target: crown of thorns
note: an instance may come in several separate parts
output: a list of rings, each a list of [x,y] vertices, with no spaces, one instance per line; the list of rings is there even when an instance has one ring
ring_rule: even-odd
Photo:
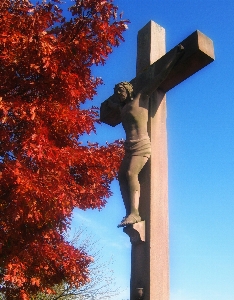
[[[131,96],[133,92],[133,87],[131,83],[127,82],[120,82],[119,84],[115,85],[115,89],[119,87],[119,86],[123,87],[128,91]]]
[[[117,84],[116,85],[114,89],[118,88],[120,86],[125,88],[128,92],[130,99],[133,100],[134,96],[133,87],[131,83],[127,81],[123,81]]]

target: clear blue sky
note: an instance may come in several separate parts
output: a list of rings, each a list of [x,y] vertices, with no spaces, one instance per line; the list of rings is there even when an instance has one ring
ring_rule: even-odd
[[[115,0],[114,3],[119,6],[120,11],[124,11],[124,17],[130,19],[129,30],[124,34],[125,42],[119,48],[115,49],[105,66],[94,69],[94,74],[103,78],[105,84],[100,87],[92,104],[98,106],[111,94],[116,83],[135,77],[136,46],[137,32],[151,19],[166,29],[167,50],[169,50],[197,29],[211,38],[214,43],[216,60],[211,64],[167,93],[168,117],[167,121],[168,133],[169,169],[170,245],[170,300],[234,300],[234,294],[234,117],[234,4],[233,0]],[[130,274],[130,239],[116,226],[125,214],[117,182],[112,183],[113,196],[109,199],[106,207],[101,211],[75,211],[72,228],[78,227],[82,224],[96,237],[97,247],[102,248],[103,259],[108,260],[112,255],[114,262],[113,267],[116,284],[121,290],[121,294],[111,300],[128,299],[128,290]],[[97,135],[86,139],[102,143],[125,137],[120,124],[115,129],[104,124],[98,127]]]

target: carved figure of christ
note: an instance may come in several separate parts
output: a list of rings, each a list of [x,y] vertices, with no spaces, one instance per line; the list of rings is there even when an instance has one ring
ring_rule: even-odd
[[[119,106],[122,124],[126,134],[126,140],[124,144],[125,148],[125,155],[121,164],[118,178],[122,196],[126,211],[126,215],[118,226],[118,227],[122,227],[136,223],[141,221],[141,217],[139,213],[140,185],[138,178],[139,173],[146,163],[151,153],[150,139],[148,133],[147,126],[148,120],[149,98],[151,95],[167,77],[173,67],[183,54],[183,46],[180,45],[174,49],[172,55],[158,73],[152,78],[150,78],[143,88],[136,94],[134,94],[133,87],[129,82],[122,82],[116,85],[114,91],[119,100]],[[113,105],[110,100],[108,105],[113,106]]]

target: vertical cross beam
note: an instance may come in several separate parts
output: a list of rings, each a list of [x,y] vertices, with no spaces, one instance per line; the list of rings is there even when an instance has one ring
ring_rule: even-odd
[[[132,242],[131,287],[131,300],[137,299],[136,294],[138,289],[143,288],[145,300],[169,300],[169,263],[168,254],[169,250],[168,241],[168,177],[167,146],[166,115],[166,95],[162,92],[156,91],[151,97],[150,102],[148,128],[149,135],[151,140],[152,150],[151,157],[141,172],[139,178],[141,187],[140,206],[140,214],[143,220],[146,220],[145,227],[145,242],[136,244]],[[145,71],[145,69],[165,54],[165,30],[151,20],[147,25],[140,30],[138,34],[137,67],[137,75]]]

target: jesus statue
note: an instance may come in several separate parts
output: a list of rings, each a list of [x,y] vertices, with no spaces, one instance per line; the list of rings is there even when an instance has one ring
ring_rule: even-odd
[[[147,129],[148,115],[149,99],[152,93],[157,90],[157,89],[170,73],[173,67],[184,53],[184,49],[182,45],[178,45],[175,49],[173,54],[165,67],[140,90],[137,94],[134,93],[133,86],[128,82],[122,82],[116,85],[114,89],[114,93],[118,97],[119,101],[118,105],[120,110],[122,124],[126,135],[126,139],[124,143],[125,154],[120,167],[118,177],[121,193],[126,211],[126,215],[117,227],[124,227],[141,221],[141,217],[139,213],[140,185],[138,178],[140,172],[151,155],[151,144]],[[112,107],[116,105],[114,102],[109,101],[108,105]]]

